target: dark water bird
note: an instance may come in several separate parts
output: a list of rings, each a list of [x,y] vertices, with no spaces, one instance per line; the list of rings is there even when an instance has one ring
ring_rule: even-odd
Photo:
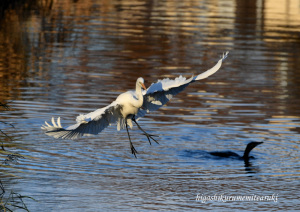
[[[241,156],[234,152],[230,151],[221,151],[209,152],[209,154],[220,157],[227,158],[232,158],[244,160],[246,162],[248,162],[250,158],[254,158],[251,156],[249,156],[249,154],[251,151],[253,149],[258,145],[262,144],[264,142],[252,142],[248,143],[245,149],[243,156]]]
[[[136,157],[137,152],[132,143],[128,129],[128,126],[133,127],[132,121],[134,122],[147,138],[150,144],[152,140],[158,143],[153,137],[154,135],[149,134],[143,130],[137,122],[138,119],[144,116],[148,112],[157,110],[164,105],[174,96],[185,89],[189,84],[208,77],[218,71],[222,64],[222,61],[227,57],[228,53],[227,51],[215,66],[203,73],[191,78],[187,79],[184,77],[180,76],[172,80],[168,78],[152,83],[150,87],[146,88],[144,84],[144,79],[141,77],[136,80],[136,89],[133,91],[128,91],[119,95],[116,100],[106,107],[98,109],[88,114],[80,114],[76,119],[77,123],[65,128],[61,126],[60,117],[55,121],[52,117],[52,126],[46,122],[42,128],[47,135],[63,139],[75,139],[84,136],[95,135],[99,133],[111,124],[117,123],[117,128],[118,130],[126,128],[130,144],[131,152]]]

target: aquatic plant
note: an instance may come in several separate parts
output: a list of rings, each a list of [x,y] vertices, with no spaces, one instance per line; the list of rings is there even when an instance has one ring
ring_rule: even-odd
[[[34,200],[32,197],[22,195],[11,190],[8,195],[6,195],[6,191],[1,180],[0,181],[0,212],[4,212],[8,211],[10,212],[15,210],[16,209],[21,209],[27,211],[29,211],[24,201],[24,199],[28,198]]]
[[[1,180],[0,181],[0,212],[10,212],[18,209],[19,210],[29,211],[24,201],[24,199],[30,199],[35,200],[31,197],[22,195],[11,190],[7,192]],[[14,140],[2,130],[0,128],[0,135],[1,133],[0,142],[0,154],[5,155],[5,156],[0,166],[8,168],[10,167],[12,163],[17,163],[17,161],[21,158],[25,158],[21,155],[16,153],[12,153],[8,151],[5,150],[5,146],[3,142],[3,140],[7,139],[11,141]],[[7,110],[10,107],[5,103],[1,103],[0,101],[0,107],[1,107]],[[15,127],[11,124],[0,120],[0,123],[4,124],[9,125],[12,127]]]

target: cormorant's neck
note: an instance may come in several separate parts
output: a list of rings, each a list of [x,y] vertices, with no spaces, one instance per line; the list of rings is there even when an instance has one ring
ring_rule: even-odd
[[[258,145],[264,142],[252,142],[248,144],[244,152],[244,155],[241,157],[245,160],[248,160],[249,158],[249,154],[253,148],[254,148]]]
[[[255,147],[253,146],[247,145],[247,146],[242,157],[244,160],[249,159],[249,155],[250,151]]]

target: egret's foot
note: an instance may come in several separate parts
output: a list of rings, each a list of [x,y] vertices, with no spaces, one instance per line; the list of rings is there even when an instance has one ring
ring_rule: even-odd
[[[149,134],[145,132],[144,133],[144,134],[147,138],[151,146],[151,140],[149,139],[151,139],[157,143],[158,145],[159,143],[156,139],[152,138],[156,136],[157,137],[159,136],[155,135]]]
[[[153,136],[157,136],[158,135],[153,135],[149,134],[144,130],[140,127],[140,126],[136,121],[134,115],[132,119],[134,121],[138,127],[143,133],[147,138],[151,146],[151,139],[157,143],[158,144],[159,144],[157,140],[153,138]]]
[[[136,154],[138,153],[136,149],[134,147],[132,143],[130,143],[131,152],[135,157],[136,158],[137,158]]]

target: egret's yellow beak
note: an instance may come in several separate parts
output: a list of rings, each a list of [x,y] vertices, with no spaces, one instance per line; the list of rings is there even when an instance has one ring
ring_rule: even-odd
[[[141,83],[142,86],[144,90],[148,90],[147,89],[143,83]]]

